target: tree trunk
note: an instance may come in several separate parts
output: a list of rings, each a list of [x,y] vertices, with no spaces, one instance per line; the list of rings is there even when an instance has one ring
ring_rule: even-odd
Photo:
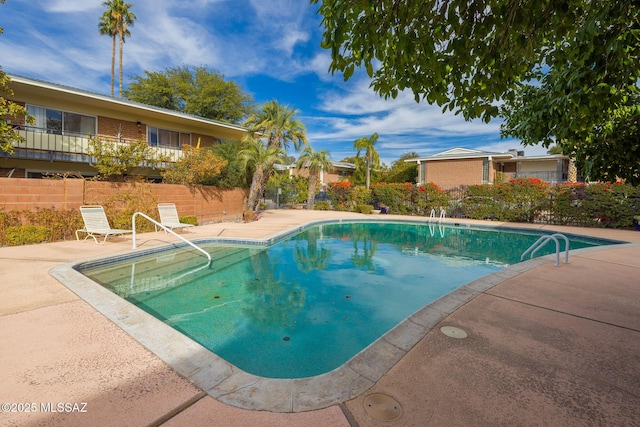
[[[120,47],[119,52],[119,96],[120,100],[122,98],[123,82],[122,83],[123,77],[123,46],[124,42],[123,38],[124,36],[121,32],[120,34],[119,43]]]
[[[308,197],[307,202],[307,210],[311,211],[314,207],[315,194],[317,181],[317,176],[314,174],[310,174],[309,177]]]
[[[115,75],[115,66],[116,44],[116,34],[114,33],[112,37],[112,50],[111,71],[111,97],[114,97]]]
[[[264,176],[264,172],[261,168],[257,168],[254,173],[249,193],[248,208],[255,211],[258,205],[261,191],[263,186]]]
[[[366,159],[366,188],[369,189],[370,185],[370,164],[369,157],[367,154]]]

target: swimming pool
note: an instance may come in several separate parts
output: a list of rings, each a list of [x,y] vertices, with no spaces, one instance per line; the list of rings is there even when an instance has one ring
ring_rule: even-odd
[[[339,367],[418,310],[463,285],[520,261],[520,255],[542,234],[537,232],[426,224],[369,221],[358,222],[327,223],[299,230],[267,245],[226,242],[204,241],[199,244],[213,255],[214,261],[209,267],[201,256],[188,249],[155,250],[142,256],[85,263],[75,267],[81,272],[186,335],[247,373],[267,378],[301,378],[324,374]],[[571,249],[612,243],[571,236]]]

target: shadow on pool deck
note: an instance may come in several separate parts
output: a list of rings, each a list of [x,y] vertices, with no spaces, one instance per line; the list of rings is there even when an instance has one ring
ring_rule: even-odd
[[[554,268],[552,261],[517,275],[485,291],[446,317],[367,391],[344,404],[304,413],[275,413],[238,409],[209,397],[47,273],[50,269],[68,262],[131,251],[131,240],[113,240],[103,245],[74,241],[23,247],[0,248],[0,330],[1,402],[16,404],[0,413],[0,425],[182,425],[259,426],[520,425],[638,425],[640,410],[640,246],[608,247],[571,256],[569,264]],[[360,216],[344,212],[266,211],[261,220],[250,224],[224,223],[198,227],[187,238],[216,236],[262,238],[315,219]],[[544,228],[640,243],[640,232],[536,226]],[[141,235],[142,247],[176,241],[174,237],[160,232]],[[439,331],[443,325],[460,328],[469,335],[465,339],[450,338]],[[65,413],[65,409],[84,412]]]

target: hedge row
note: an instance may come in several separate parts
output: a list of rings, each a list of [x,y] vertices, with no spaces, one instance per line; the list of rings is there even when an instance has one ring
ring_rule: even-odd
[[[84,227],[83,221],[79,210],[69,210],[39,209],[35,211],[18,211],[14,210],[6,211],[0,209],[0,246],[12,246],[75,239],[75,231]],[[131,218],[135,212],[142,212],[158,220],[156,199],[147,191],[139,191],[135,193],[123,193],[109,199],[103,206],[108,219],[112,228],[131,229]],[[136,221],[136,232],[147,232],[155,230],[153,224],[148,221]],[[183,217],[180,221],[194,224],[198,221],[194,217]]]
[[[335,210],[355,211],[358,206],[369,204],[379,208],[383,206],[391,213],[410,215],[429,216],[433,208],[439,213],[444,208],[448,217],[461,217],[502,221],[538,223],[595,227],[631,228],[640,214],[640,188],[621,183],[596,183],[592,184],[570,183],[551,185],[535,178],[515,179],[499,184],[470,186],[453,198],[433,184],[419,186],[408,184],[379,184],[371,186],[371,190],[346,182],[329,184],[328,195]]]

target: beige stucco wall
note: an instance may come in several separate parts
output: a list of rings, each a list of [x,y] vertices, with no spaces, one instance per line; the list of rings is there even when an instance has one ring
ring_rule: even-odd
[[[557,160],[553,159],[554,160],[536,161],[526,161],[520,163],[520,172],[553,172],[557,171]]]

